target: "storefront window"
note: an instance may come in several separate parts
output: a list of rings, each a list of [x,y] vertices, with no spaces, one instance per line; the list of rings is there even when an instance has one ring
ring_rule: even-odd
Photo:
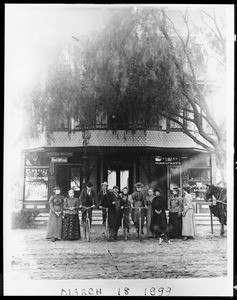
[[[180,167],[176,167],[178,166],[174,167],[168,167],[169,170],[168,175],[169,173],[169,189],[171,190],[176,187],[176,188],[180,188],[180,179],[181,181],[180,172]]]
[[[47,201],[48,199],[48,168],[26,168],[25,171],[25,200],[28,201]]]

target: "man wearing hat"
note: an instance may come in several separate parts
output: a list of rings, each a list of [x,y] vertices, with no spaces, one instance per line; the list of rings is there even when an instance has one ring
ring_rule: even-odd
[[[117,234],[119,227],[121,224],[121,200],[122,200],[118,193],[119,191],[119,187],[114,185],[113,190],[111,197],[109,197],[109,200],[107,204],[108,210],[108,222],[109,228],[110,240],[117,240]]]
[[[142,192],[142,187],[144,186],[141,182],[137,182],[135,185],[135,191],[132,195],[132,201],[133,199],[132,206],[135,207],[145,207],[145,203],[146,199],[144,194]],[[136,228],[138,235],[139,229],[139,210],[137,209],[133,209],[132,214],[132,219]],[[143,230],[145,215],[144,209],[142,209],[141,212],[141,232],[143,235]]]
[[[93,187],[93,183],[92,182],[88,182],[86,185],[86,186],[82,191],[79,198],[79,203],[80,207],[84,206],[85,207],[95,207],[96,203],[96,196],[95,191],[91,188]],[[82,208],[82,223],[84,224],[86,214],[86,210]],[[90,225],[92,222],[92,209],[91,209],[89,211],[88,209],[88,214],[90,221]]]
[[[101,189],[98,194],[97,197],[97,201],[100,209],[102,209],[102,224],[105,225],[106,219],[106,212],[105,208],[106,208],[109,201],[110,196],[111,198],[111,193],[108,189],[108,184],[105,180],[105,182],[101,183]]]

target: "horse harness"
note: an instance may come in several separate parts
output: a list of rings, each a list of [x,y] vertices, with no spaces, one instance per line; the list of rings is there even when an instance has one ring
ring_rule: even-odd
[[[226,202],[227,197],[226,193],[224,197],[224,198],[221,202],[220,198],[221,200],[221,196],[223,192],[223,191],[226,189],[222,188],[219,195],[218,199],[215,201],[221,203],[225,205],[227,205],[227,200]]]

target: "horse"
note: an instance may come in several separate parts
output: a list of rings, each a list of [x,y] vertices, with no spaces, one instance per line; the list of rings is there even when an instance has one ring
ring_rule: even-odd
[[[224,233],[224,225],[227,225],[227,189],[225,188],[213,185],[207,185],[207,189],[205,197],[205,199],[208,203],[209,202],[208,200],[213,196],[217,199],[215,200],[216,204],[215,205],[213,200],[211,205],[209,205],[209,207],[211,212],[214,216],[218,217],[219,221],[221,224],[221,233],[220,233],[223,237]]]

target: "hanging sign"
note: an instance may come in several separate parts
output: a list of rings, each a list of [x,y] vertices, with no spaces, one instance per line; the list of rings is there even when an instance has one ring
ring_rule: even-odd
[[[72,157],[73,155],[73,153],[71,152],[46,152],[46,156],[49,157]]]
[[[175,165],[179,165],[181,164],[181,160],[179,155],[166,156],[160,155],[162,156],[155,156],[155,164],[158,165],[169,165],[167,164]]]
[[[51,163],[67,163],[68,162],[68,158],[66,157],[51,157]]]

